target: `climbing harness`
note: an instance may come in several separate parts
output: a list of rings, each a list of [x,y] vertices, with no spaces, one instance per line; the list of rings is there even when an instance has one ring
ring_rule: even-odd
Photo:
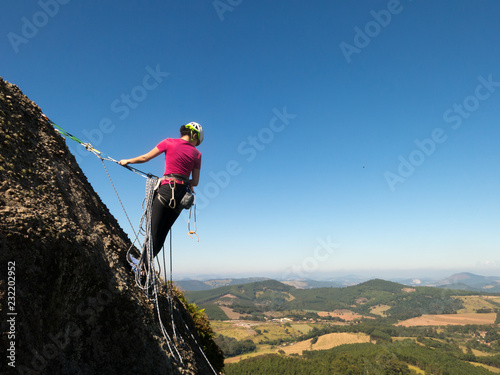
[[[185,176],[177,174],[170,174],[168,175],[164,175],[157,183],[156,187],[157,191],[161,185],[162,181],[166,180],[168,184],[171,189],[171,198],[167,204],[165,197],[158,193],[158,198],[163,205],[172,209],[176,209],[177,206],[179,212],[183,209],[190,209],[194,202],[194,196],[195,194],[193,190]],[[175,190],[178,183],[184,186],[185,190],[184,194],[179,203],[178,207],[175,198]]]
[[[116,160],[96,149],[89,143],[85,143],[60,127],[43,114],[43,118],[63,136],[71,139],[84,147],[100,159],[127,219],[134,233],[135,238],[127,252],[126,258],[135,273],[136,284],[156,306],[160,327],[172,357],[181,364],[184,364],[181,356],[173,340],[178,341],[178,335],[183,345],[185,340],[177,334],[174,319],[174,310],[175,310],[172,269],[172,231],[170,231],[170,283],[166,282],[167,286],[167,298],[171,319],[171,324],[174,340],[170,336],[165,327],[161,318],[158,293],[162,268],[158,261],[158,272],[154,263],[153,252],[153,244],[151,232],[152,203],[157,193],[161,200],[161,196],[157,191],[163,179],[168,179],[172,192],[172,198],[169,203],[170,208],[175,209],[176,205],[174,197],[174,190],[177,184],[176,180],[182,177],[181,182],[186,185],[186,199],[192,203],[188,205],[181,201],[179,205],[183,208],[190,208],[194,202],[194,219],[195,231],[190,230],[191,209],[189,214],[188,233],[192,239],[191,233],[196,235],[196,195],[183,175],[168,175],[161,178],[128,165],[124,167],[146,179],[146,194],[143,204],[143,213],[140,220],[138,234],[132,224],[104,162],[109,161],[119,164]],[[179,311],[179,316],[206,361],[214,374],[218,374],[211,364]],[[134,261],[131,251],[137,241],[142,249],[140,259]],[[163,255],[163,270],[166,279],[165,254],[164,250]],[[144,238],[142,246],[139,239],[141,233]],[[202,140],[203,134],[201,128],[198,124]]]

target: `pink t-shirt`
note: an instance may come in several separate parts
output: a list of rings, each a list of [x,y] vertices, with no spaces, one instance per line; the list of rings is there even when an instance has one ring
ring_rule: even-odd
[[[201,169],[201,153],[197,150],[195,146],[184,140],[179,138],[167,138],[159,143],[157,147],[161,152],[165,152],[165,170],[164,174],[180,174],[189,178],[193,169]]]

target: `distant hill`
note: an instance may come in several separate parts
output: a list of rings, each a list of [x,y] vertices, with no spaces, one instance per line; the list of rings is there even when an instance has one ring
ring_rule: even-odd
[[[252,278],[227,278],[204,280],[198,280],[188,279],[175,281],[176,286],[185,291],[200,291],[213,289],[224,286],[235,285],[239,285],[268,280],[272,278],[256,277]],[[306,289],[330,287],[337,288],[356,285],[369,280],[368,278],[363,278],[355,276],[346,276],[328,280],[296,279],[291,280],[279,281],[288,285],[293,286],[298,289]]]
[[[198,304],[213,302],[227,295],[232,295],[232,298],[249,301],[257,301],[266,299],[266,292],[271,292],[275,294],[279,294],[286,293],[290,290],[295,289],[294,287],[284,284],[274,280],[269,279],[264,281],[243,284],[229,285],[213,289],[202,291],[186,291],[186,295],[189,300]]]
[[[436,286],[437,281],[436,279],[428,278],[394,278],[396,279],[391,279],[391,281],[410,286]]]
[[[300,279],[298,280],[282,281],[284,284],[292,286],[298,289],[307,289],[327,287],[332,287],[339,288],[345,286],[340,283],[341,282],[333,281],[318,281],[307,279]]]
[[[450,289],[456,289],[483,292],[500,293],[500,276],[482,276],[467,272],[457,273],[441,280],[426,278],[398,278],[388,280],[396,283],[412,287],[417,286],[429,286]],[[280,281],[282,283],[300,289],[327,288],[343,288],[350,286],[358,285],[373,279],[365,278],[353,275],[336,277],[325,280],[299,279]],[[237,285],[241,285],[261,281],[270,280],[270,278],[258,277],[252,278],[216,278],[204,281],[188,279],[175,281],[175,283],[181,290],[188,291],[200,291],[213,289],[224,286]]]
[[[223,317],[229,312],[233,314],[248,315],[254,318],[266,319],[269,313],[280,311],[319,311],[349,310],[363,316],[374,318],[379,317],[371,311],[378,306],[386,306],[385,317],[395,320],[401,320],[419,316],[423,314],[431,314],[454,313],[463,307],[462,302],[451,296],[476,294],[476,291],[443,289],[434,287],[413,287],[389,281],[375,279],[357,285],[340,288],[326,288],[298,289],[292,286],[273,280],[269,280],[239,285],[231,285],[204,291],[198,291],[186,292],[186,296],[190,302],[194,302],[204,308],[214,316]]]
[[[214,279],[205,281],[195,280],[184,280],[174,281],[177,287],[184,291],[200,291],[213,289],[225,286],[246,284],[254,282],[269,280],[268,278],[256,277],[254,278],[238,278],[234,279],[230,278],[222,279]]]
[[[487,276],[483,276],[465,272],[461,273],[458,273],[451,276],[436,283],[436,286],[443,288],[461,289],[495,293],[500,293],[500,277]]]

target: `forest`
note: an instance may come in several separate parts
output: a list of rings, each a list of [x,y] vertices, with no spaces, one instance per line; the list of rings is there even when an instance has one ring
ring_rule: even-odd
[[[471,375],[492,374],[486,368],[474,366],[470,361],[475,361],[476,357],[472,354],[461,354],[451,348],[447,350],[435,350],[430,347],[420,345],[408,339],[391,343],[387,342],[380,344],[355,344],[339,346],[329,350],[304,352],[302,356],[286,356],[282,354],[274,354],[245,360],[238,363],[226,365],[225,370],[226,375],[241,375],[246,374],[275,375],[279,374],[288,375],[310,374],[319,375],[335,374],[342,375],[348,374],[353,375],[371,374],[376,375],[395,375],[418,374],[417,369],[424,371],[428,374]],[[496,362],[500,360],[500,356],[496,356]]]

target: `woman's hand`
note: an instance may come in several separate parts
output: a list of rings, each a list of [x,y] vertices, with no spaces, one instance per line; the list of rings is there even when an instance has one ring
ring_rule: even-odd
[[[126,166],[126,165],[130,164],[130,163],[129,159],[123,159],[119,161],[118,164],[122,166]]]

